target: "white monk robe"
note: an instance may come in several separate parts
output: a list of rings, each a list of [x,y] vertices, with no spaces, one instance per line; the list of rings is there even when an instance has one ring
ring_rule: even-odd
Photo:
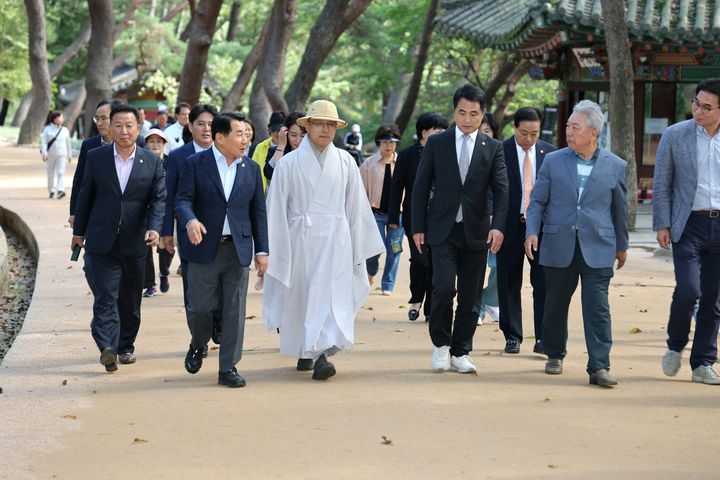
[[[307,135],[296,150],[283,157],[274,171],[267,198],[267,212],[271,258],[264,280],[264,322],[268,330],[280,329],[280,353],[297,358],[317,358],[325,352],[332,354],[338,349],[351,349],[354,342],[354,318],[370,292],[366,268],[366,259],[385,251],[356,163],[348,153],[330,144],[321,154],[310,142]]]

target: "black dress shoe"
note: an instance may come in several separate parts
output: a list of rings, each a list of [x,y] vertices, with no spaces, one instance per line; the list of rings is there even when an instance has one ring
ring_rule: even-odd
[[[416,309],[410,309],[408,312],[408,318],[410,321],[414,321],[418,319],[416,318],[419,318],[419,311]]]
[[[600,369],[595,372],[590,374],[589,375],[589,384],[594,385],[605,387],[611,387],[617,385],[618,383],[616,379],[610,375],[608,369]]]
[[[505,344],[504,352],[510,354],[519,354],[520,352],[520,342],[517,340],[512,340],[512,339],[506,341],[506,346]]]
[[[535,353],[544,355],[545,353],[545,351],[541,340],[537,340],[533,348],[533,352]]]
[[[222,344],[221,343],[222,332],[221,331],[221,325],[219,320],[214,318],[213,320],[212,333],[211,337],[213,342],[218,345]]]
[[[315,363],[313,370],[314,370],[312,378],[315,380],[326,380],[336,374],[336,370],[333,364],[327,360],[326,355],[321,355]]]
[[[426,315],[425,318],[425,322],[429,322],[431,317],[429,316],[431,315]]]
[[[203,357],[202,355],[203,349],[196,349],[191,344],[185,358],[185,368],[188,373],[195,374],[201,369],[203,361]]]
[[[296,369],[299,371],[308,371],[313,370],[313,363],[314,363],[312,359],[301,359],[298,359]]]
[[[117,363],[117,355],[111,347],[107,347],[102,350],[100,358],[100,363],[105,366],[106,372],[113,372],[118,370]]]
[[[236,368],[234,368],[227,372],[219,372],[218,377],[218,385],[224,385],[231,388],[235,388],[244,387],[246,383],[245,379],[240,375],[237,372]]]

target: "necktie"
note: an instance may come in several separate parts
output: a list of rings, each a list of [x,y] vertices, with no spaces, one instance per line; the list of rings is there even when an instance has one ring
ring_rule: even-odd
[[[522,214],[525,215],[527,209],[530,201],[530,197],[533,186],[532,169],[532,162],[528,148],[525,152],[525,156],[523,164],[523,189],[522,210]]]
[[[461,183],[464,184],[469,169],[470,161],[470,149],[469,145],[470,137],[469,135],[462,135],[462,144],[460,152],[459,161],[459,170],[461,179]],[[459,206],[458,212],[456,216],[456,222],[460,223],[463,219],[462,210],[462,205]]]

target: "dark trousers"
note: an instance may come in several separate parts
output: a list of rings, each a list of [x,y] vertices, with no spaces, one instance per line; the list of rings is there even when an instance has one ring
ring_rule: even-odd
[[[116,254],[112,251],[104,255],[89,254],[92,267],[92,278],[95,291],[91,328],[93,337],[100,351],[110,346],[118,354],[134,352],[134,342],[139,330],[145,255],[136,257]]]
[[[93,295],[95,295],[95,288],[93,282],[92,265],[90,255],[85,251],[83,258],[83,270],[85,275],[86,281]]]
[[[429,317],[431,313],[432,279],[432,267],[430,249],[426,250],[425,254],[421,254],[416,247],[411,232],[409,228],[405,230],[410,252],[410,287],[411,297],[408,303],[423,303],[423,311],[425,315]]]
[[[155,271],[152,247],[149,247],[146,259],[144,281],[144,288],[149,288],[156,285],[155,278]],[[161,278],[169,276],[169,267],[174,257],[174,253],[172,254],[165,249],[157,248],[159,269]]]
[[[717,357],[717,338],[720,321],[720,306],[718,302],[720,297],[720,218],[712,218],[691,214],[680,239],[672,244],[672,249],[676,283],[672,299],[667,330],[668,334],[667,347],[674,351],[680,352],[688,343],[692,316],[695,303],[699,298],[699,308],[697,312],[695,330],[690,358],[690,366],[694,369],[702,365],[712,365]]]
[[[503,332],[506,340],[514,340],[522,342],[523,336],[521,291],[523,279],[523,269],[526,256],[524,250],[525,224],[521,223],[520,230],[511,238],[507,238],[497,255],[498,300],[500,312],[499,327]],[[545,304],[545,276],[536,254],[534,260],[528,260],[530,264],[530,281],[533,288],[533,306],[534,332],[536,340],[542,340],[542,327]]]
[[[188,325],[192,336],[191,344],[195,349],[203,348],[211,338],[213,320],[219,301],[223,304],[222,325],[223,334],[219,357],[219,372],[225,372],[231,370],[241,358],[243,345],[249,268],[240,265],[233,242],[221,243],[214,262],[207,263],[188,263],[188,290],[189,306],[187,312]]]
[[[184,305],[186,310],[186,317],[188,314],[188,307],[189,303],[188,296],[188,262],[181,259],[181,273],[183,288]],[[213,317],[213,327],[216,332],[222,332],[222,312],[223,306],[222,285],[220,285],[220,296],[217,307],[214,312]]]
[[[461,356],[468,354],[472,349],[472,340],[477,324],[478,314],[476,302],[478,288],[482,289],[488,250],[468,248],[462,223],[456,223],[448,239],[442,244],[432,246],[433,287],[431,316],[429,324],[429,330],[432,342],[436,347],[450,346],[451,356]],[[456,294],[458,298],[454,324],[453,323],[453,300]]]
[[[581,295],[584,332],[589,359],[587,369],[588,373],[593,373],[597,370],[610,367],[609,355],[612,343],[610,311],[608,301],[608,289],[610,280],[613,276],[613,268],[591,268],[585,262],[579,245],[576,240],[575,254],[569,266],[562,268],[545,266],[546,296],[542,335],[544,349],[549,359],[563,359],[567,353],[566,347],[568,334],[568,313],[571,300],[577,286],[579,276],[582,286]]]

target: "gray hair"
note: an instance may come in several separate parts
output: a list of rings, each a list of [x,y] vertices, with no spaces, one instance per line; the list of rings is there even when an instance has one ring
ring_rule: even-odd
[[[605,122],[605,118],[601,108],[598,104],[589,100],[582,100],[573,107],[573,113],[581,113],[585,114],[587,118],[586,123],[589,127],[597,129],[601,131]]]

